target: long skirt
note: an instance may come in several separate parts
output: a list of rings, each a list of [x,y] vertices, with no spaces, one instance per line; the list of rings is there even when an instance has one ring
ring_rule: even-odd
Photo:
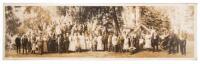
[[[82,50],[85,50],[86,48],[86,42],[84,41],[85,42],[81,41],[80,42],[80,46]]]
[[[35,51],[36,49],[36,44],[34,42],[32,45],[32,51]]]
[[[129,43],[128,39],[125,39],[124,41],[123,48],[124,50],[128,50],[129,49],[129,45],[128,41]]]
[[[43,47],[44,51],[42,52],[48,52],[47,45],[47,41],[44,41],[44,43]]]
[[[73,41],[72,40],[69,44],[69,51],[76,51],[76,43]]]
[[[145,39],[145,43],[144,48],[147,49],[152,48],[151,44],[151,40],[149,39]]]
[[[91,41],[86,41],[86,48],[87,50],[91,50],[92,49],[92,45]]]
[[[103,50],[104,49],[103,46],[104,48],[102,41],[98,41],[97,44],[97,50]]]

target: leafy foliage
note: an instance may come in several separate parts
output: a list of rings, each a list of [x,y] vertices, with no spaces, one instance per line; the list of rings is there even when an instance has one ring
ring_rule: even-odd
[[[19,22],[19,18],[17,17],[16,16],[13,11],[15,11],[12,9],[14,8],[10,6],[6,6],[5,9],[5,14],[6,28],[6,33],[9,33],[14,34],[18,32],[17,29],[18,31],[17,27],[18,27],[22,24],[20,23]]]
[[[142,24],[148,27],[149,28],[153,28],[157,31],[159,32],[163,32],[165,30],[169,30],[170,29],[170,25],[169,18],[166,16],[165,15],[161,14],[160,10],[158,10],[153,7],[149,6],[150,7],[142,6],[140,7],[141,11],[141,20]]]

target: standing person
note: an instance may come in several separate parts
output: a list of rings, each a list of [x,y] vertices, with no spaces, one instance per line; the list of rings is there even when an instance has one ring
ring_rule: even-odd
[[[79,37],[80,41],[79,39],[81,50],[86,50],[86,43],[84,34],[82,33]]]
[[[67,52],[66,51],[66,41],[65,37],[66,39],[66,34],[62,34],[61,36],[60,43],[61,48],[60,46],[61,49],[61,53]]]
[[[176,45],[175,46],[176,39],[174,38],[176,38],[174,33],[172,32],[170,32],[169,39],[168,43],[169,41],[169,49],[168,53],[171,54],[171,53],[175,53],[175,49]]]
[[[57,52],[57,46],[58,48],[57,44],[56,39],[57,41],[56,37],[55,32],[52,39],[52,41],[51,48],[52,52]]]
[[[97,38],[94,34],[92,37],[94,37],[90,39],[92,39],[92,51],[96,51],[97,49]]]
[[[52,42],[53,40],[51,34],[47,37],[49,38],[48,41],[47,49],[48,47],[48,52],[52,52],[52,48],[51,50],[52,46]]]
[[[43,48],[44,42],[42,38],[42,33],[40,33],[40,36],[37,44],[38,50],[41,56],[43,53]]]
[[[112,38],[112,43],[113,47],[112,45],[113,48],[112,48],[115,53],[117,49],[116,50],[117,44],[117,36],[114,34]]]
[[[124,39],[123,50],[124,52],[128,52],[129,46],[129,39],[127,35],[124,35]]]
[[[57,51],[59,53],[61,53],[61,38],[60,33],[57,37],[57,46],[58,44]]]
[[[35,42],[36,46],[34,47],[36,47],[36,51],[40,50],[39,49],[38,42],[39,44],[40,39],[38,35],[36,35],[36,37],[34,38],[36,38]]]
[[[105,51],[109,50],[107,49],[108,47],[107,48],[108,44],[107,46],[108,42],[108,35],[106,34],[104,35],[102,35],[102,41],[104,48],[103,46],[104,50]]]
[[[21,40],[21,44],[22,50],[22,54],[24,54],[24,47],[25,49],[24,42],[24,35],[22,35]]]
[[[69,34],[67,33],[65,37],[65,41],[64,39],[65,45],[65,51],[68,52],[70,40],[69,39]]]
[[[48,44],[47,49],[48,47],[48,52],[53,52],[52,46],[53,48],[52,44],[53,46],[53,34],[51,34],[47,37],[50,38],[48,40]]]
[[[86,46],[86,50],[90,50],[91,46],[90,48],[90,43],[88,34],[85,34],[85,38]]]
[[[186,55],[186,39],[183,39],[180,43],[180,49],[182,50],[180,50],[182,55]]]
[[[75,40],[76,44],[77,42],[76,46],[76,50],[77,52],[81,52],[81,49],[80,38],[79,39],[80,35],[79,33],[76,33]]]
[[[179,48],[180,44],[179,40],[180,42],[180,36],[179,38],[178,34],[175,34],[175,39],[174,37],[175,41],[174,44],[175,42],[175,51],[176,49],[175,53],[179,53],[180,46]]]
[[[89,40],[90,46],[89,44],[90,50],[91,52],[93,49],[93,39],[92,34],[89,34]]]
[[[62,49],[61,53],[67,52],[66,51],[66,34],[67,33],[61,35],[61,49]]]
[[[17,50],[17,51],[15,52],[20,53],[21,45],[21,39],[19,34],[18,36],[15,40],[15,42]]]
[[[140,48],[138,49],[143,49],[144,41],[143,35],[141,35],[139,39],[139,46]]]
[[[122,35],[119,35],[118,43],[118,47],[116,48],[118,48],[118,52],[121,52],[119,53],[123,52],[123,49],[124,39]]]
[[[186,34],[182,32],[181,36],[180,37],[180,50],[182,55],[186,55],[186,41],[187,43],[186,38]]]
[[[48,43],[47,39],[48,41],[47,36],[48,35],[44,35],[42,39],[43,39],[43,50],[44,54],[46,52],[48,52],[48,46],[46,45],[48,45],[47,41]]]
[[[104,48],[102,40],[102,37],[99,33],[99,36],[97,38],[97,50],[102,51],[104,49],[103,46]]]
[[[37,41],[36,40],[36,36],[32,36],[32,40],[31,45],[32,43],[32,48],[31,53],[34,54],[35,54]]]
[[[27,55],[27,47],[28,39],[26,35],[24,35],[24,37],[22,39],[22,43],[23,51],[22,49],[24,55],[25,52]]]
[[[108,51],[111,51],[112,49],[112,35],[109,35],[108,38],[108,45],[107,48],[108,46]]]
[[[91,51],[92,49],[92,38],[91,34],[87,34],[86,41],[87,39],[87,50]]]
[[[72,51],[76,51],[76,47],[75,49],[76,45],[74,37],[75,37],[75,36],[72,32],[71,35],[69,37],[69,41],[70,41],[69,45],[69,49],[67,50],[74,52]]]
[[[152,48],[151,45],[151,36],[147,34],[145,36],[145,43],[144,47],[145,49],[150,50]]]
[[[151,42],[152,42],[153,52],[159,51],[158,50],[159,37],[157,33],[155,32],[152,37]]]
[[[136,34],[134,34],[129,38],[129,42],[131,42],[130,46],[130,50],[131,54],[135,54],[133,53],[137,52],[136,47],[137,38]]]
[[[135,53],[139,51],[140,51],[140,47],[139,43],[140,35],[138,34],[136,34],[134,40],[135,40],[134,45],[135,49]]]
[[[32,36],[30,34],[30,38],[28,38],[27,48],[29,53],[31,53],[32,47]]]
[[[32,49],[31,53],[34,54],[35,54],[36,48],[36,38],[34,38],[32,42]]]

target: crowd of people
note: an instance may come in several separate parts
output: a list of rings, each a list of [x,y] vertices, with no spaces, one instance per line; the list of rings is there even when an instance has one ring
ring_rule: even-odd
[[[41,32],[38,34],[31,33],[27,34],[17,34],[17,36],[15,39],[15,49],[18,54],[36,54],[55,53],[71,53],[82,52],[93,51],[91,52],[100,51],[104,51],[120,53],[125,53],[127,52],[133,54],[138,53],[141,51],[148,51],[157,52],[164,51],[168,51],[169,54],[181,53],[182,55],[186,55],[186,36],[182,34],[182,31],[177,34],[174,33],[174,31],[170,31],[166,32],[163,34],[161,34],[153,29],[149,29],[149,31],[140,30],[136,32],[130,32],[133,30],[125,29],[127,28],[122,29],[118,32],[112,31],[114,32],[108,32],[108,30],[98,30],[95,32],[88,32],[87,29],[88,27],[84,25],[73,25],[71,29],[71,31],[66,32],[62,32],[59,34],[57,34],[53,32],[49,34],[45,34]],[[81,26],[81,29],[77,29],[78,26]],[[140,28],[142,28],[141,25]]]

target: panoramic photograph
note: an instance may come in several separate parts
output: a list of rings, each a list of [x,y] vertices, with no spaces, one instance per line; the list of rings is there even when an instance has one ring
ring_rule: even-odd
[[[89,6],[87,5],[61,5],[39,4],[4,4],[4,24],[4,44],[3,42],[4,47],[2,47],[4,51],[4,59],[26,59],[45,58],[49,59],[54,58],[196,58],[196,24],[197,8],[196,4],[125,4],[105,5],[101,6],[97,4]]]

